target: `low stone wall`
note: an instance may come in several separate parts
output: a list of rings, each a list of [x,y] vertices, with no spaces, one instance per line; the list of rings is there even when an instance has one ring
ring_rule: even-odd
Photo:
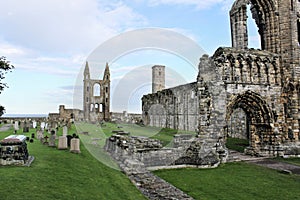
[[[106,140],[105,149],[108,152],[116,159],[119,160],[123,157],[129,157],[138,160],[143,163],[146,168],[151,167],[158,167],[178,165],[190,165],[201,166],[201,165],[209,167],[209,166],[213,167],[218,166],[221,162],[226,162],[227,152],[224,148],[221,148],[215,140],[209,139],[197,138],[190,135],[175,136],[174,147],[172,148],[163,148],[159,140],[152,139],[140,137],[134,137],[123,135],[114,135]]]

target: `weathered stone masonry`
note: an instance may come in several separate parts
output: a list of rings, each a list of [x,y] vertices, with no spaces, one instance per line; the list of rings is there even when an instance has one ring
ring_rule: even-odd
[[[146,95],[142,98],[143,104],[143,115],[144,123],[148,125],[186,130],[197,130],[198,137],[215,144],[221,137],[225,142],[228,135],[234,135],[228,131],[236,130],[231,123],[232,119],[240,120],[230,116],[242,116],[235,113],[240,112],[244,113],[244,136],[249,139],[249,146],[246,152],[252,154],[266,155],[270,156],[286,154],[293,154],[300,149],[299,134],[300,112],[300,50],[299,46],[300,40],[300,19],[299,0],[238,0],[233,4],[230,15],[232,38],[232,48],[218,48],[212,57],[205,55],[200,59],[199,72],[196,82],[173,88],[162,90],[152,94]],[[247,6],[250,6],[252,17],[257,25],[261,43],[261,50],[248,49],[247,10]]]

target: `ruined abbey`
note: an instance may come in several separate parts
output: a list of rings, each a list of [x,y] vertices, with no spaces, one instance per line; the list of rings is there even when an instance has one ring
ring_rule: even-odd
[[[216,144],[225,143],[227,137],[235,137],[249,139],[249,145],[245,152],[252,155],[271,156],[300,153],[300,40],[300,0],[236,0],[230,11],[232,47],[219,47],[212,56],[204,55],[200,59],[198,76],[195,82],[171,88],[164,89],[164,66],[153,66],[153,94],[143,95],[142,102],[143,120],[146,125],[196,131],[198,137],[215,148]],[[257,26],[260,37],[261,49],[248,48],[247,17],[247,6],[250,6],[252,16]]]

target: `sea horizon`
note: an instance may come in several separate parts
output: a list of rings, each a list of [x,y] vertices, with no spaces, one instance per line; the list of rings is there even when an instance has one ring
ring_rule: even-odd
[[[28,117],[26,118],[35,117],[48,117],[48,114],[6,114],[6,113],[2,115],[1,118],[23,118]]]

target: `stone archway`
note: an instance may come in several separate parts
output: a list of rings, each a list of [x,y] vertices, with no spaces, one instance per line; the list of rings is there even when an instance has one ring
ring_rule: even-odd
[[[272,128],[273,120],[273,115],[268,105],[264,99],[258,94],[254,92],[250,91],[246,91],[246,93],[238,94],[232,97],[230,101],[227,105],[226,112],[226,123],[228,124],[231,117],[234,111],[238,109],[242,109],[245,113],[248,119],[249,142],[249,146],[246,150],[246,153],[255,154],[261,154],[262,149],[266,146],[272,143],[272,139],[273,127]]]

